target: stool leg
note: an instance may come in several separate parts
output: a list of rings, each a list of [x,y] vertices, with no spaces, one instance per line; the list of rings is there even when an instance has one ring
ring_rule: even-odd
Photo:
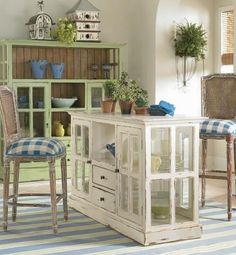
[[[8,221],[8,204],[9,192],[9,188],[10,170],[10,162],[8,160],[4,160],[3,177],[3,230],[6,231],[7,231]]]
[[[67,196],[67,172],[66,157],[63,157],[61,160],[61,171],[62,185],[63,201],[64,218],[65,221],[69,220],[68,219],[68,213]]]
[[[234,139],[232,136],[228,136],[226,139],[227,145],[227,207],[228,217],[228,221],[230,221],[232,217],[232,175],[234,168],[233,162],[234,154]]]
[[[14,163],[14,172],[13,189],[13,199],[12,203],[13,201],[12,214],[12,221],[16,222],[17,208],[18,192],[19,176],[19,161],[16,160]]]
[[[203,208],[205,205],[205,201],[206,185],[206,180],[205,176],[206,172],[206,165],[207,149],[207,139],[202,139],[202,167],[201,184],[201,204]]]
[[[58,230],[57,221],[57,208],[56,197],[57,199],[56,192],[56,183],[55,166],[55,160],[53,159],[52,158],[49,162],[49,169],[50,187],[51,202],[52,220],[52,224],[53,232],[56,234]]]

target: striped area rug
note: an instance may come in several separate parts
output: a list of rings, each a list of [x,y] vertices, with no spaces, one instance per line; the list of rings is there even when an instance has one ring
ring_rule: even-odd
[[[17,222],[13,223],[9,219],[9,229],[6,233],[0,230],[0,254],[31,255],[45,255],[49,254],[72,255],[86,254],[93,255],[120,255],[124,254],[135,255],[151,255],[155,254],[172,255],[191,255],[206,254],[204,255],[236,254],[236,216],[230,223],[226,219],[226,210],[217,204],[208,203],[208,206],[200,211],[201,216],[200,220],[203,227],[203,234],[201,239],[182,241],[157,245],[153,245],[145,247],[109,228],[76,211],[70,209],[69,214],[69,221],[65,223],[63,220],[63,215],[61,206],[59,206],[58,214],[59,232],[56,236],[52,234],[51,227],[51,217],[50,208],[19,208]],[[2,206],[0,206],[1,216],[2,214]]]

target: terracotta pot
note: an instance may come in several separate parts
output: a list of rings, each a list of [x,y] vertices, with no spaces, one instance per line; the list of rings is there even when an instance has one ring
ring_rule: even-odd
[[[148,107],[135,107],[134,109],[136,114],[147,115],[149,114]]]
[[[112,112],[113,102],[112,100],[105,100],[101,102],[101,106],[103,114],[104,113],[111,113]]]
[[[132,101],[127,101],[119,100],[119,103],[122,115],[123,114],[131,114],[131,111],[133,103]]]

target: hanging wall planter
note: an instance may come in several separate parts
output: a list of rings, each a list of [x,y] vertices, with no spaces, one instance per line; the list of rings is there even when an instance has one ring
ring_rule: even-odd
[[[205,54],[207,42],[206,36],[206,32],[202,26],[197,24],[186,21],[186,24],[179,24],[175,27],[174,36],[174,46],[175,50],[176,60],[177,79],[183,86],[187,86],[188,82],[193,76],[196,71],[198,61],[205,59]]]

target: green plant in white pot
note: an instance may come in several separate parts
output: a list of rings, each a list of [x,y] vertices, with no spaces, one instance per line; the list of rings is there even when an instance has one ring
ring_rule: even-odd
[[[174,40],[175,55],[178,57],[176,61],[181,60],[178,66],[178,62],[177,63],[177,75],[183,75],[182,80],[184,86],[186,86],[188,81],[191,79],[196,70],[197,66],[197,62],[205,59],[205,54],[207,42],[206,32],[202,25],[200,25],[186,21],[186,24],[177,24],[176,30],[176,34]],[[180,66],[183,66],[183,70],[180,71]]]

